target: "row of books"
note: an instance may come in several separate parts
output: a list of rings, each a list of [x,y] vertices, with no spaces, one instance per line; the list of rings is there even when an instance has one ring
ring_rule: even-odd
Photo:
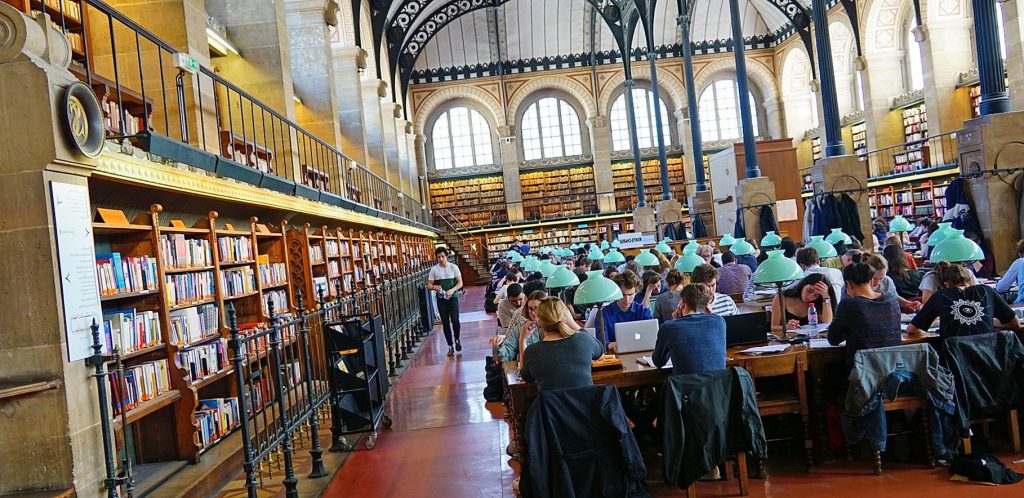
[[[212,270],[203,272],[179,274],[165,275],[165,285],[168,305],[175,306],[215,299],[215,282]]]
[[[129,257],[123,258],[119,252],[96,254],[96,269],[101,295],[115,295],[121,293],[140,292],[157,289],[158,274],[155,257],[143,256]]]
[[[287,269],[285,263],[259,263],[260,282],[265,287],[287,284],[288,280]]]
[[[198,404],[196,415],[196,424],[198,431],[200,448],[206,448],[233,430],[238,426],[240,419],[239,401],[237,397],[227,398],[201,399]]]
[[[177,364],[189,373],[189,379],[194,382],[224,370],[228,365],[226,340],[222,338],[219,340],[177,352]]]
[[[340,268],[339,264],[337,260],[332,260],[327,262],[328,270],[328,275],[332,277],[340,275]]]
[[[254,260],[254,253],[251,239],[247,237],[237,236],[231,237],[218,237],[218,251],[221,262],[248,262]]]
[[[313,263],[320,263],[324,261],[324,252],[323,248],[319,245],[310,245],[309,250],[310,261]]]
[[[81,7],[78,2],[71,0],[45,0],[45,4],[47,9],[47,13],[53,18],[55,23],[61,25],[59,18],[61,13],[66,17],[71,18],[76,21],[81,22],[82,18]]]
[[[196,342],[215,336],[219,334],[219,311],[216,304],[212,303],[173,311],[169,315],[170,339],[172,344],[181,347],[185,347]]]
[[[222,271],[221,276],[223,293],[225,297],[231,297],[245,294],[255,292],[256,288],[255,273],[249,265],[244,267],[236,268]]]
[[[288,297],[285,289],[279,289],[265,292],[262,300],[264,313],[268,315],[271,304],[276,316],[288,311]]]
[[[162,359],[124,368],[120,371],[113,371],[108,376],[111,395],[111,404],[114,415],[136,408],[140,403],[151,400],[168,391],[170,387],[167,359]]]
[[[250,404],[256,412],[263,409],[271,402],[276,399],[274,392],[276,379],[270,379],[270,367],[266,366],[258,370],[253,371],[248,394],[250,400]],[[292,362],[281,365],[282,379],[282,385],[286,391],[292,389],[302,381],[301,372],[301,365],[297,362]]]
[[[188,239],[182,234],[166,234],[161,237],[161,245],[162,263],[165,268],[192,268],[213,266],[213,259],[209,239]]]
[[[154,311],[144,311],[138,312],[134,309],[114,310],[106,311],[103,316],[103,327],[106,352],[110,354],[116,346],[123,355],[161,344],[162,338],[158,313]]]
[[[339,256],[339,242],[336,240],[332,240],[328,239],[330,240],[326,240],[326,252],[328,257],[335,257]]]

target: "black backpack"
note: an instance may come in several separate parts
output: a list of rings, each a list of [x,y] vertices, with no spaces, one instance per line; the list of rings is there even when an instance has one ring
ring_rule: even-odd
[[[1016,483],[1024,479],[1024,475],[1018,473],[1010,469],[993,455],[973,453],[969,455],[956,458],[950,464],[948,473],[962,476],[973,482],[978,482],[998,484],[1011,484]]]
[[[494,300],[496,296],[496,292],[488,292],[485,297],[485,301],[484,305],[486,313],[493,313],[497,312],[497,304],[494,304]]]
[[[487,402],[503,401],[504,397],[504,392],[502,379],[503,371],[502,367],[495,362],[493,357],[487,355],[485,365],[485,371],[486,385],[483,392],[484,397]]]

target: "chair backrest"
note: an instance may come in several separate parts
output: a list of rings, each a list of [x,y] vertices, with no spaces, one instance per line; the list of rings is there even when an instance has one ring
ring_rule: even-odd
[[[743,366],[755,379],[759,378],[774,377],[786,375],[802,374],[807,371],[808,367],[807,354],[805,350],[800,350],[773,355],[766,355],[748,359],[744,362]]]

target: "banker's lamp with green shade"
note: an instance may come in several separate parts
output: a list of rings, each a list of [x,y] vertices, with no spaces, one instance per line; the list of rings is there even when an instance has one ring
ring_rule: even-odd
[[[596,246],[592,246],[586,258],[592,261],[603,261],[605,257],[604,253]]]
[[[753,283],[761,285],[772,284],[777,285],[777,297],[780,306],[784,307],[783,287],[786,283],[798,280],[804,277],[804,273],[797,262],[784,256],[784,250],[773,250],[768,252],[768,258],[758,266],[753,276]],[[782,329],[784,334],[786,327],[786,312],[780,312]]]
[[[811,237],[811,241],[805,245],[808,247],[813,248],[818,252],[819,258],[823,259],[837,256],[838,254],[834,246],[824,240],[824,236],[817,235]]]
[[[927,246],[935,247],[949,236],[955,234],[955,230],[952,226],[952,222],[942,222],[938,224],[940,228],[930,235],[927,241]]]
[[[774,231],[768,231],[761,240],[760,244],[763,248],[776,247],[780,246],[782,242],[782,238]]]
[[[600,249],[602,250],[606,250],[610,248],[610,247],[609,243],[605,240],[602,240],[600,244]]]
[[[719,245],[725,247],[730,247],[737,241],[732,234],[726,234],[720,239]]]
[[[574,250],[574,251],[578,249],[579,249],[579,245],[576,243],[572,243],[569,247],[569,249]]]
[[[700,245],[696,240],[692,240],[683,247],[683,254],[696,254],[700,247]]]
[[[615,248],[619,248],[620,247],[620,243],[618,239],[616,237],[611,243],[611,247]]]
[[[841,242],[844,244],[849,244],[853,241],[849,236],[843,232],[841,228],[832,228],[830,234],[826,236],[825,241],[830,244],[835,245]]]
[[[621,290],[615,282],[603,276],[602,270],[587,271],[587,278],[577,289],[574,298],[574,305],[590,305],[597,304],[597,311],[596,324],[598,339],[604,348],[607,348],[607,343],[602,314],[603,304],[618,300],[623,297]]]
[[[510,261],[515,264],[522,263],[525,259],[521,254],[517,252],[513,252],[510,257]]]
[[[540,265],[538,269],[542,276],[546,278],[552,276],[557,269],[557,266],[553,262],[549,260],[544,260]]]
[[[541,265],[541,261],[535,258],[529,257],[525,259],[523,267],[524,270],[528,272],[533,272],[538,271]]]
[[[889,222],[889,231],[893,233],[908,232],[912,231],[915,227],[909,221],[905,219],[903,215],[897,215]]]
[[[655,250],[663,254],[668,254],[672,253],[672,250],[668,243],[664,240],[655,246]]]
[[[730,251],[739,256],[752,255],[755,253],[755,249],[753,245],[744,238],[743,237],[735,239],[735,243],[731,245]]]
[[[981,261],[985,259],[984,253],[981,247],[976,243],[963,235],[963,230],[950,229],[956,231],[949,235],[932,250],[929,260],[936,263],[940,262],[957,263]]]
[[[605,264],[617,264],[624,263],[626,259],[624,255],[616,249],[612,249],[605,255],[604,260]]]
[[[690,253],[688,254],[683,254],[677,261],[674,268],[686,274],[691,274],[697,266],[705,264],[705,260],[695,253]]]
[[[642,267],[650,267],[657,266],[661,263],[654,254],[648,250],[642,250],[640,254],[635,257],[634,261]]]
[[[558,289],[576,286],[580,284],[579,278],[577,274],[569,269],[564,265],[558,265],[555,271],[551,276],[547,278],[546,287],[550,289]]]

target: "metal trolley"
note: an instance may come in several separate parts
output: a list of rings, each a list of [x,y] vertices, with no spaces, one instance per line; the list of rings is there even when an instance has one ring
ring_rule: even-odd
[[[382,332],[381,316],[361,313],[342,317],[337,321],[325,324],[325,344],[327,348],[332,426],[332,451],[352,451],[356,445],[345,437],[354,434],[371,434],[364,443],[366,449],[372,449],[376,442],[379,426],[390,427],[392,422],[389,416],[384,413],[384,404],[389,386],[388,369]]]

